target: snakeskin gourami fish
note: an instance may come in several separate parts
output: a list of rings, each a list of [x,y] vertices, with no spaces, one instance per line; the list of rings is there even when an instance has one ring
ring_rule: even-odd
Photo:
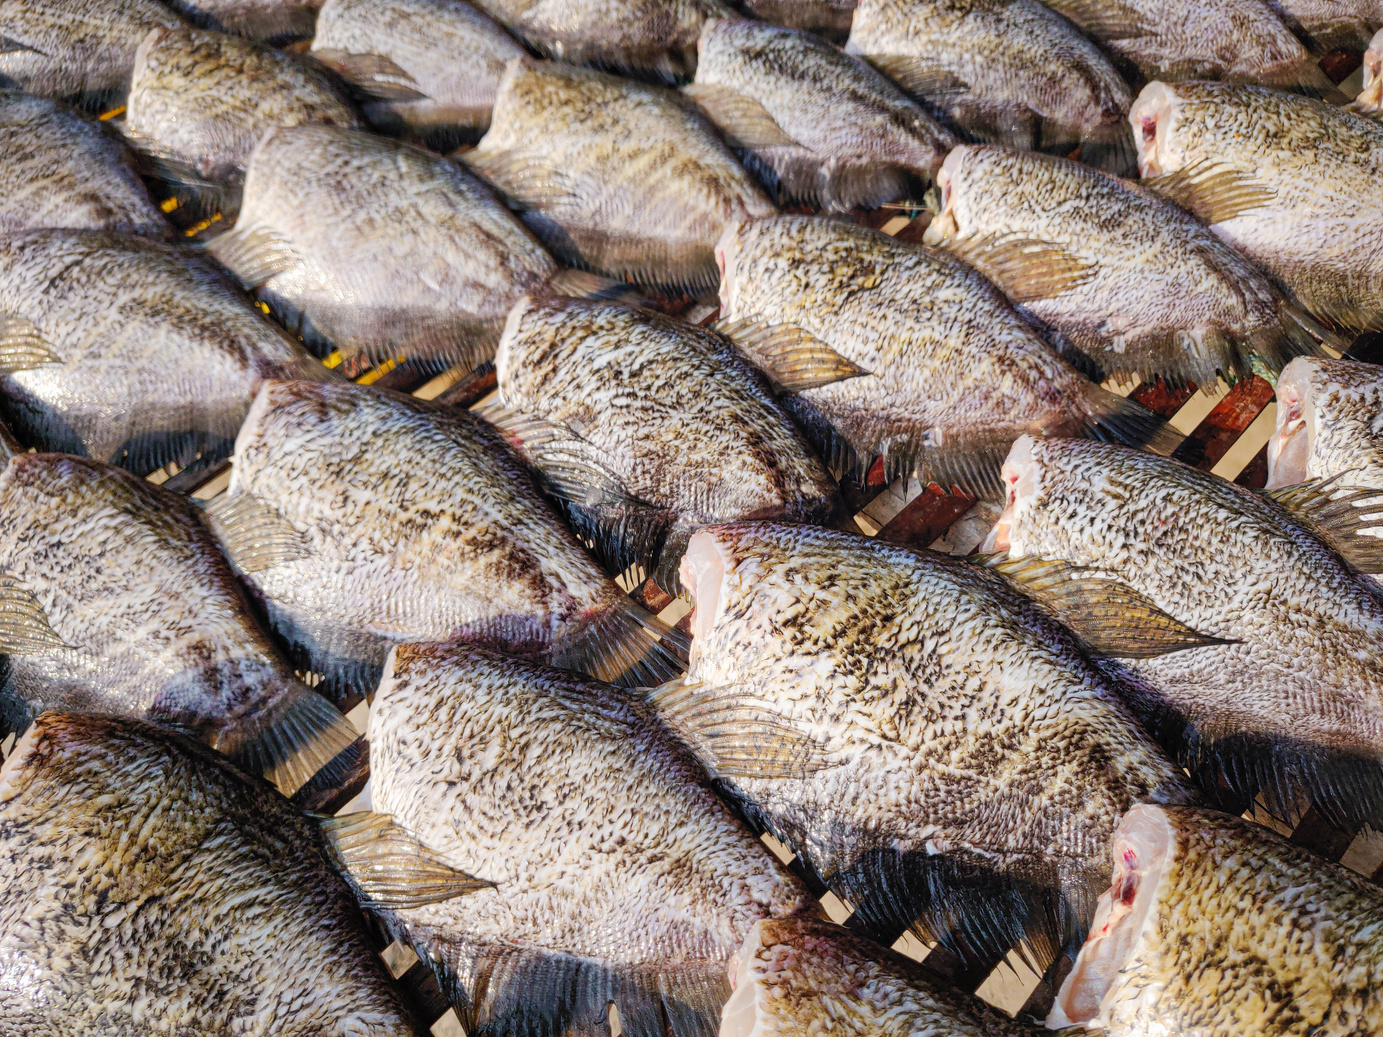
[[[317,0],[169,0],[169,5],[192,24],[200,28],[278,42],[293,38],[312,37],[316,17],[322,4]]]
[[[1268,489],[1274,489],[1321,479],[1335,479],[1338,486],[1383,489],[1383,370],[1372,364],[1316,358],[1300,358],[1284,369],[1277,386],[1276,430],[1268,445]]]

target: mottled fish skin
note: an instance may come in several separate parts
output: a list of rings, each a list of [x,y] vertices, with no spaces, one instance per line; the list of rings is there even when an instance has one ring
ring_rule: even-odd
[[[1272,86],[1281,89],[1305,89],[1323,95],[1334,95],[1333,85],[1269,0],[1201,0],[1191,5],[1170,0],[1051,0],[1049,5],[1086,30],[1112,54],[1134,66],[1145,79],[1180,80],[1216,80]]]
[[[788,847],[800,854],[858,913],[893,939],[911,923],[964,957],[988,938],[999,952],[1025,934],[1035,947],[1081,938],[1109,865],[1108,838],[1119,818],[1135,801],[1187,802],[1191,795],[1181,775],[1139,726],[1120,698],[1120,687],[1090,664],[1068,633],[997,573],[965,561],[820,528],[754,523],[704,528],[693,536],[681,572],[695,602],[689,684],[699,684],[727,715],[771,718],[774,729],[813,741],[823,756],[817,769],[789,777],[735,776],[732,786]],[[669,723],[698,745],[697,727],[658,702]],[[925,907],[929,885],[945,889]]]
[[[764,128],[719,119],[727,137],[771,190],[838,212],[859,206],[871,208],[906,195],[909,175],[929,181],[956,138],[877,70],[806,31],[741,20],[714,19],[706,22],[700,37],[697,72],[692,91],[710,89],[706,110],[717,120],[717,97],[729,90],[733,102],[742,97],[769,117]]]
[[[1266,276],[1192,215],[1148,189],[1066,159],[1003,147],[966,145],[952,151],[937,177],[943,212],[926,228],[926,243],[948,248],[970,261],[1105,373],[1180,383],[1191,379],[1211,390],[1219,373],[1229,378],[1250,376],[1253,355],[1274,374],[1297,352],[1313,347],[1300,322],[1314,323],[1290,306]],[[1072,264],[1078,275],[1054,291],[1033,287],[1057,261]],[[987,246],[1013,240],[1048,245],[1020,263]]]
[[[624,1033],[637,1037],[712,1033],[726,994],[725,969],[755,922],[811,909],[812,899],[716,797],[703,770],[642,702],[607,686],[468,646],[408,645],[395,648],[371,710],[372,804],[413,831],[451,866],[496,885],[458,900],[393,912],[386,921],[441,972],[471,1034],[602,1032],[610,1000],[616,1004]]]
[[[1010,500],[984,549],[1009,551],[1011,557],[1051,558],[1109,573],[1149,598],[1157,607],[1199,632],[1233,642],[1120,664],[1143,683],[1134,707],[1152,729],[1164,731],[1212,796],[1218,783],[1230,802],[1260,785],[1275,812],[1290,814],[1308,794],[1328,817],[1376,822],[1383,813],[1383,606],[1368,583],[1317,534],[1276,501],[1176,461],[1094,442],[1022,438],[1015,445],[1003,469]]]
[[[1371,40],[1363,56],[1364,81],[1360,94],[1349,107],[1354,111],[1379,117],[1379,113],[1383,113],[1383,30],[1380,30]]]
[[[499,88],[490,131],[462,160],[496,186],[521,212],[525,221],[554,253],[570,264],[645,283],[710,289],[715,286],[714,245],[725,227],[739,219],[773,214],[776,210],[696,107],[663,88],[622,80],[598,72],[518,58],[509,64]]]
[[[0,234],[46,228],[65,228],[124,231],[166,238],[171,229],[150,200],[147,190],[134,169],[132,156],[117,136],[90,117],[46,99],[33,97],[18,91],[0,90]]]
[[[1383,320],[1383,201],[1376,187],[1383,177],[1383,125],[1322,102],[1261,88],[1210,83],[1151,84],[1144,88],[1131,113],[1142,176],[1159,178],[1188,169],[1237,174],[1236,189],[1257,195],[1257,205],[1215,223],[1213,208],[1205,210],[1214,231],[1284,285],[1312,312],[1351,327],[1375,327]],[[1196,211],[1202,202],[1193,187],[1188,205]]]
[[[720,309],[725,320],[793,326],[806,331],[869,374],[802,391],[784,400],[821,442],[842,437],[865,465],[879,452],[895,458],[904,470],[917,465],[922,476],[998,496],[997,471],[1012,441],[1023,432],[1075,435],[1107,418],[1136,416],[1139,409],[1116,401],[1063,361],[990,282],[945,252],[896,241],[887,235],[842,221],[786,216],[738,224],[726,232],[716,251],[721,268]]]
[[[328,703],[300,682],[257,624],[215,540],[190,502],[117,468],[60,454],[19,454],[0,473],[0,568],[33,596],[63,647],[11,651],[4,694],[8,726],[22,730],[27,718],[49,709],[132,717],[185,731],[275,780],[287,795],[354,740],[353,730]],[[323,757],[295,777],[254,761],[267,732],[292,712],[319,718],[327,736]]]
[[[252,156],[235,229],[211,246],[213,253],[249,283],[263,285],[259,293],[281,322],[313,343],[376,362],[398,357],[452,364],[475,364],[490,358],[510,307],[523,293],[541,290],[557,273],[557,264],[532,235],[483,185],[453,162],[413,146],[363,133],[315,125],[267,132]],[[274,263],[257,276],[245,275],[242,260],[254,267],[258,250],[269,254]]]
[[[0,1024],[7,1037],[131,1037],[143,1035],[282,1037],[304,1033],[328,1037],[418,1037],[381,964],[346,886],[330,869],[316,826],[261,782],[252,781],[192,741],[133,720],[49,714],[41,716],[0,768],[0,876],[8,893],[0,911]]]
[[[166,0],[170,6],[195,26],[210,30],[237,34],[254,39],[277,40],[312,37],[316,17],[322,4],[317,0]]]
[[[1338,479],[1338,486],[1383,489],[1383,369],[1374,364],[1319,358],[1298,358],[1285,368],[1277,385],[1276,430],[1268,445],[1268,489],[1273,489],[1319,479]]]
[[[697,37],[706,19],[736,16],[733,8],[720,0],[478,0],[477,6],[543,54],[565,62],[618,69],[668,80],[690,77],[695,70]]]
[[[704,329],[649,311],[610,303],[563,300],[524,300],[511,313],[496,358],[500,402],[507,410],[566,430],[592,449],[598,469],[616,476],[626,495],[667,515],[670,527],[661,550],[672,574],[692,530],[707,523],[776,516],[786,521],[825,522],[841,505],[835,482],[761,377],[724,338]],[[656,553],[641,560],[651,572]]]
[[[734,992],[725,1008],[718,1037],[797,1037],[828,1033],[836,1037],[1034,1037],[1039,1032],[1025,1023],[1012,1020],[976,999],[949,987],[909,959],[832,923],[804,918],[763,920],[753,926],[732,969]]]
[[[79,231],[39,231],[0,237],[0,315],[10,318],[9,333],[27,327],[41,338],[58,361],[0,376],[5,416],[21,439],[42,449],[86,455],[146,474],[171,461],[186,465],[197,453],[226,453],[259,385],[267,378],[336,378],[258,310],[209,263],[189,256],[170,245],[127,234]]]
[[[152,29],[182,27],[182,20],[158,0],[0,0],[0,36],[5,48],[0,54],[0,85],[19,88],[33,95],[88,101],[120,97],[127,91],[138,45]]]
[[[249,40],[218,33],[185,29],[153,32],[139,46],[124,125],[136,142],[159,157],[171,157],[210,181],[227,181],[240,177],[256,144],[267,129],[311,123],[350,128],[361,124],[341,85],[325,70],[310,61]]]
[[[508,61],[526,52],[500,25],[463,0],[327,0],[318,18],[312,49],[323,61],[340,61],[342,57],[376,55],[388,59],[410,79],[409,88],[424,96],[398,100],[367,100],[363,110],[372,124],[385,130],[422,132],[446,128],[481,132],[488,127],[498,85]]]
[[[756,17],[768,23],[818,32],[833,40],[843,40],[848,36],[856,4],[855,0],[748,0],[744,7]]]
[[[1103,895],[1094,930],[1046,1023],[1053,1028],[1079,1022],[1114,1037],[1142,1037],[1150,1033],[1213,1037],[1253,1034],[1267,1037],[1304,1037],[1309,1034],[1375,1034],[1383,1031],[1383,965],[1377,935],[1383,924],[1383,893],[1363,877],[1292,844],[1275,833],[1241,818],[1197,809],[1138,806],[1124,817],[1112,843],[1116,867],[1110,891]]]
[[[573,540],[498,433],[468,412],[350,384],[266,383],[238,436],[228,496],[248,495],[302,537],[303,552],[243,574],[281,635],[329,680],[365,692],[375,685],[388,648],[400,642],[478,641],[545,658],[563,660],[578,652],[585,636],[623,618],[631,604]]]
[[[1131,155],[1123,122],[1132,99],[1130,89],[1099,49],[1068,21],[1035,0],[864,0],[856,10],[846,51],[866,58],[910,92],[934,106],[980,139],[1026,147],[1070,146],[1087,140],[1113,150],[1112,163],[1120,168]]]
[[[1318,52],[1325,53],[1338,48],[1360,49],[1367,46],[1374,31],[1383,28],[1383,4],[1376,0],[1271,0],[1275,8],[1289,24],[1300,28],[1313,43]]]

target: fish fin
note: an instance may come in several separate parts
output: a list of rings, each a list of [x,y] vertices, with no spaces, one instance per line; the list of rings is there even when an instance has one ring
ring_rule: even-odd
[[[1138,174],[1137,151],[1131,125],[1125,119],[1111,127],[1101,129],[1089,135],[1082,140],[1080,152],[1081,161],[1092,167],[1120,177],[1136,178]]]
[[[871,374],[843,356],[827,344],[796,324],[785,323],[773,324],[754,318],[719,321],[712,327],[747,353],[751,361],[765,373],[781,392],[796,392],[827,385],[850,378]]]
[[[240,571],[250,573],[259,572],[306,557],[309,552],[305,536],[277,511],[259,498],[249,493],[223,494],[206,502],[202,508],[203,514],[233,565]]]
[[[231,212],[238,208],[239,183],[222,183],[210,180],[185,159],[156,138],[123,125],[119,131],[133,150],[138,168],[145,176],[163,182],[180,201],[196,200],[201,207],[209,212],[217,211]]]
[[[787,134],[769,112],[759,101],[732,88],[716,84],[694,83],[683,86],[682,92],[702,108],[722,133],[730,147],[738,149],[750,149],[796,145],[797,141]]]
[[[923,484],[935,483],[950,491],[958,491],[965,496],[997,500],[1002,498],[1001,471],[1003,462],[1019,433],[1010,431],[979,430],[947,437],[938,442],[930,430],[920,436],[907,436],[887,439],[876,445],[874,455],[883,457],[885,482],[890,483],[898,479],[915,479]]]
[[[667,588],[655,571],[667,531],[672,525],[675,517],[671,511],[634,502],[613,503],[591,506],[558,500],[559,509],[577,537],[611,576],[620,576],[636,566],[671,594],[676,592],[676,585]]]
[[[1061,245],[1011,234],[983,234],[947,239],[946,248],[996,282],[1008,297],[1019,305],[1054,298],[1083,284],[1096,274],[1096,263],[1072,253]]]
[[[722,687],[709,687],[677,678],[647,692],[648,701],[691,746],[713,774],[730,779],[805,779],[830,765],[824,746],[792,722],[776,712],[770,703],[754,700]]]
[[[831,212],[847,212],[854,208],[874,209],[907,196],[910,172],[923,179],[930,179],[927,172],[901,167],[858,162],[822,160],[821,156],[802,147],[742,152],[740,161],[782,202],[797,201]]]
[[[978,558],[979,563],[1001,573],[1049,610],[1097,657],[1151,658],[1182,650],[1235,642],[1199,633],[1172,617],[1139,592],[1115,580],[1096,575],[1093,569],[1033,556],[1013,559],[1001,554]]]
[[[1151,31],[1143,21],[1139,12],[1134,8],[1114,0],[1052,0],[1048,6],[1096,38],[1104,42],[1135,39],[1152,35]]]
[[[7,374],[59,364],[64,362],[36,325],[21,315],[0,311],[0,374]]]
[[[1193,213],[1209,224],[1226,222],[1270,203],[1276,195],[1276,190],[1248,174],[1212,160],[1202,160],[1179,170],[1143,181],[1143,185]]]
[[[454,868],[410,830],[396,823],[390,815],[361,811],[334,817],[323,817],[319,822],[330,854],[340,873],[348,880],[362,906],[371,909],[414,908],[455,898],[494,885]]]
[[[0,35],[0,54],[6,54],[22,52],[30,52],[46,57],[50,56],[44,52],[36,48],[6,36]]]
[[[305,686],[299,686],[294,693],[287,695],[277,706],[251,718],[247,724],[222,733],[212,746],[228,756],[245,771],[262,776],[277,787],[283,795],[291,797],[320,771],[334,764],[342,754],[352,751],[360,737],[351,723],[325,698]]]
[[[489,152],[478,148],[457,156],[457,160],[493,186],[509,207],[518,211],[555,209],[571,205],[580,201],[580,192],[569,178],[558,172],[535,167],[520,154],[509,152]]]
[[[809,398],[793,393],[781,398],[782,405],[797,424],[801,426],[826,465],[833,478],[839,481],[848,475],[862,483],[877,453],[867,444],[855,441],[831,424]]]
[[[563,268],[549,281],[548,287],[554,294],[575,298],[617,302],[624,305],[636,306],[649,304],[648,294],[635,285],[589,271]]]
[[[577,503],[589,505],[635,501],[626,488],[621,478],[606,465],[598,448],[570,429],[505,407],[496,401],[473,408],[472,412],[495,427],[526,462],[537,471],[546,490],[554,496]]]
[[[247,289],[257,288],[300,263],[301,259],[288,241],[268,228],[242,228],[237,226],[204,242],[205,250],[236,277]]]
[[[685,671],[690,648],[688,638],[622,597],[617,605],[589,624],[574,637],[553,652],[553,666],[585,673],[607,683],[625,687],[649,686],[670,680]]]
[[[910,93],[944,106],[971,94],[971,86],[952,71],[932,64],[919,57],[908,55],[866,55],[865,59],[890,79],[895,81]]]
[[[1331,478],[1261,491],[1314,531],[1323,534],[1328,543],[1362,573],[1383,574],[1383,538],[1363,533],[1367,529],[1378,529],[1383,533],[1383,492],[1371,489],[1356,489],[1340,486],[1339,482],[1346,472]]]
[[[371,100],[404,101],[424,99],[428,96],[418,89],[419,85],[411,74],[386,56],[375,54],[361,54],[332,49],[309,51],[311,57],[333,70],[356,92]]]
[[[0,571],[0,654],[33,655],[60,649],[72,648],[52,629],[45,611],[33,593],[19,580],[9,572]]]
[[[1273,76],[1273,82],[1255,81],[1250,85],[1261,85],[1315,99],[1337,106],[1343,106],[1350,100],[1327,75],[1315,58],[1307,56],[1298,63],[1290,74],[1282,77]]]
[[[1117,395],[1092,382],[1086,382],[1083,387],[1085,410],[1085,430],[1087,437],[1101,441],[1145,449],[1162,456],[1171,456],[1184,440],[1184,435],[1158,416],[1133,400]]]

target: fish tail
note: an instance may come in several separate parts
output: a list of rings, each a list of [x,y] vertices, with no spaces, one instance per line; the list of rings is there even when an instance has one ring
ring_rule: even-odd
[[[214,747],[231,757],[239,766],[270,781],[286,796],[309,793],[317,787],[330,785],[334,779],[358,769],[363,747],[355,728],[330,702],[303,685],[296,685],[277,706],[254,718],[252,726],[236,728],[220,737]]]
[[[1164,420],[1134,401],[1111,392],[1092,382],[1087,384],[1084,391],[1085,435],[1089,438],[1148,450],[1163,456],[1170,456],[1181,443],[1184,437]]]
[[[628,687],[652,687],[672,679],[686,670],[690,646],[688,638],[622,597],[620,603],[583,627],[579,633],[557,648],[553,655],[553,664],[559,667],[586,673],[607,683]]]

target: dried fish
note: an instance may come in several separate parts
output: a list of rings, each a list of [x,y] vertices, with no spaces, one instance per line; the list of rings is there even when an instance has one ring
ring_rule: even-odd
[[[1333,480],[1335,486],[1383,489],[1383,370],[1375,365],[1344,360],[1300,358],[1285,368],[1277,386],[1276,431],[1268,445],[1268,488],[1273,489],[1323,479]]]

